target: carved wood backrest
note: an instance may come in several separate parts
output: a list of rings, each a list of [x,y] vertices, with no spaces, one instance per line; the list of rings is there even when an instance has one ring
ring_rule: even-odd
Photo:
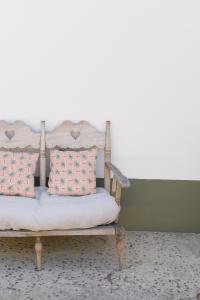
[[[46,132],[46,138],[45,136],[46,145],[46,149],[48,150],[56,148],[66,149],[67,148],[77,149],[80,148],[88,148],[92,146],[97,146],[100,151],[104,150],[104,162],[110,161],[111,154],[110,139],[110,123],[108,120],[106,123],[106,131],[104,132],[99,131],[87,121],[83,121],[76,123],[69,121],[64,121],[61,125],[57,127],[51,132]],[[110,191],[110,174],[108,170],[104,167],[105,179],[105,188]],[[45,135],[44,124],[43,122],[42,127],[42,136]],[[43,176],[42,183],[44,183],[47,175],[43,172]],[[46,165],[45,168],[46,171]]]
[[[28,125],[21,121],[16,121],[12,123],[7,122],[2,120],[0,120],[0,148],[3,149],[22,149],[27,148],[38,150],[40,149],[40,133],[36,132],[33,131]]]
[[[21,121],[16,121],[12,123],[4,121],[5,120],[0,120],[0,150],[9,151],[21,151],[40,152],[40,132],[36,132],[31,129],[28,125]]]

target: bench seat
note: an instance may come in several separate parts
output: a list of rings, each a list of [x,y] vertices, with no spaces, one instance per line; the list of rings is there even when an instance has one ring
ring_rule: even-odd
[[[36,190],[36,198],[28,198],[16,196],[8,196],[0,195],[0,230],[29,230],[33,231],[52,230],[84,229],[94,227],[101,225],[109,224],[115,221],[118,216],[120,209],[115,200],[104,188],[97,188],[97,193],[95,194],[83,196],[61,196],[49,195],[47,192],[47,188],[43,187],[38,187]]]

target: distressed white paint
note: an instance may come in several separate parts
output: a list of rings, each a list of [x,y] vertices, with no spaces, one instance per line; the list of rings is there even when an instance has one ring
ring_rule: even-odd
[[[0,2],[0,119],[14,120],[21,119],[39,130],[41,119],[46,119],[47,128],[51,129],[65,119],[76,121],[84,119],[89,121],[100,130],[104,130],[104,120],[111,120],[112,130],[113,161],[130,177],[135,178],[184,179],[200,179],[200,54],[200,20],[199,16],[200,0],[171,0],[167,1],[153,0],[134,1],[130,0],[74,1],[39,0],[33,1],[11,0]]]

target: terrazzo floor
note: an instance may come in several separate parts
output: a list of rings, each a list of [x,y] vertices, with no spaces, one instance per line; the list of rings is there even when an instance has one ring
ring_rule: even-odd
[[[200,234],[182,234],[139,232],[127,232],[126,241],[124,269],[120,272],[118,271],[115,250],[114,238],[110,237],[57,237],[43,238],[44,251],[43,270],[39,272],[34,270],[35,257],[33,249],[34,239],[22,239],[4,238],[0,240],[0,300],[29,300],[34,299],[49,300],[53,299],[63,300],[102,299],[161,300],[183,300],[196,299],[196,295],[200,292]]]

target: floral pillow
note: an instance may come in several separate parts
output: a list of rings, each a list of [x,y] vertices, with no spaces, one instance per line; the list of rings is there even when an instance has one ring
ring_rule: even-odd
[[[97,153],[97,149],[98,148],[94,147],[86,150],[68,150],[66,151],[52,150],[50,154],[50,159],[51,169],[49,177],[49,187],[48,191],[50,194],[61,195],[83,195],[92,194],[96,193],[96,169]]]
[[[0,194],[11,195],[18,195],[28,197],[35,197],[34,182],[34,176],[36,165],[39,155],[38,153],[18,152],[8,152],[0,151]]]

